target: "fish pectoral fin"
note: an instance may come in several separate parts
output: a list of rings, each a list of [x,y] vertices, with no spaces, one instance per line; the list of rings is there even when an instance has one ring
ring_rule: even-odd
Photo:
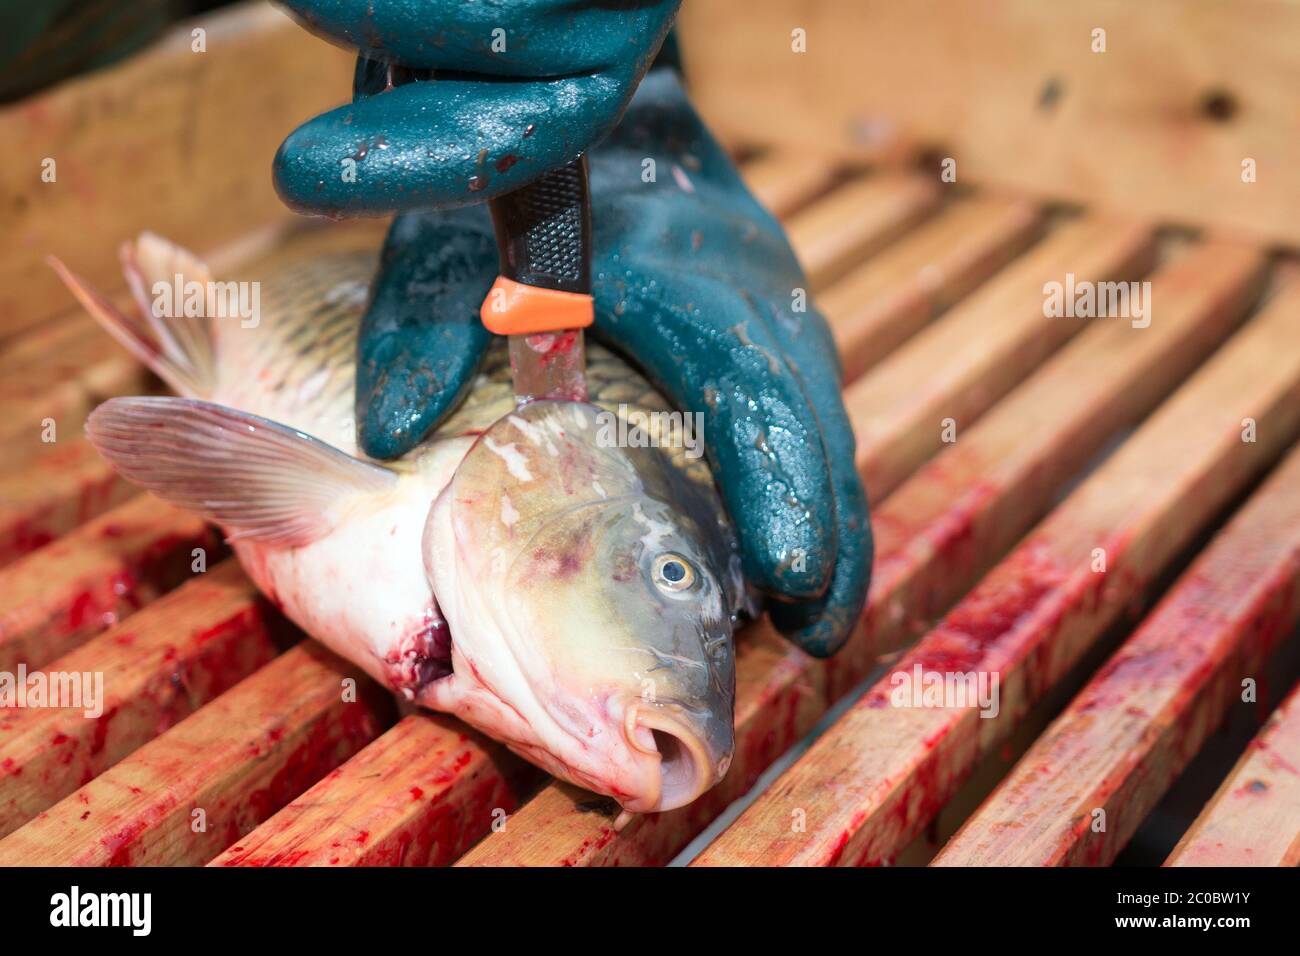
[[[170,397],[113,398],[99,406],[87,419],[86,430],[90,442],[126,478],[166,500],[226,527],[233,538],[252,539],[277,547],[300,547],[329,534],[345,499],[386,492],[398,480],[394,471],[363,461],[292,428],[229,407],[193,399]]]

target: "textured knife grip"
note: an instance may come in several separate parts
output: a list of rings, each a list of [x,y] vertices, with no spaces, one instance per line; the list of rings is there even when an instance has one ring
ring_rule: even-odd
[[[585,294],[590,294],[590,261],[591,231],[586,160],[584,156],[563,167],[557,168],[537,181],[490,202],[500,257],[501,275],[527,285]]]

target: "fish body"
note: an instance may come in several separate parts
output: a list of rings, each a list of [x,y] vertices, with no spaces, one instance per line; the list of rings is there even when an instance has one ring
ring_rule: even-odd
[[[588,351],[589,402],[538,401],[515,407],[504,343],[494,346],[464,403],[423,443],[396,463],[359,459],[352,411],[356,339],[377,257],[372,248],[306,241],[257,269],[261,306],[254,323],[200,316],[160,316],[151,292],[167,282],[202,289],[214,281],[199,259],[149,233],[123,248],[124,269],[141,314],[124,315],[56,262],[75,294],[110,332],[184,396],[112,399],[91,414],[88,437],[125,477],[222,525],[250,578],[303,630],[415,704],[457,715],[557,776],[615,798],[630,812],[666,810],[691,801],[724,775],[733,751],[734,627],[754,607],[741,575],[736,541],[704,461],[654,431],[669,406],[631,367],[595,344]],[[625,446],[611,440],[618,415],[652,426],[648,440]]]

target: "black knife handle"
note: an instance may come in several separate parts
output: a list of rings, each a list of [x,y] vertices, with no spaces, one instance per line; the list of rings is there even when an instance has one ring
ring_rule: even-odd
[[[535,181],[490,202],[500,260],[501,275],[522,284],[572,293],[590,294],[591,220],[586,155],[552,171]]]

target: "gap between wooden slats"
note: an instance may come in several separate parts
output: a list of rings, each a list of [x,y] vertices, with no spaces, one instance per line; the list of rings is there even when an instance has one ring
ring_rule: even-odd
[[[774,151],[741,164],[741,173],[746,185],[759,201],[776,217],[785,218],[831,190],[841,177],[838,165],[833,160],[811,159],[794,151]]]

